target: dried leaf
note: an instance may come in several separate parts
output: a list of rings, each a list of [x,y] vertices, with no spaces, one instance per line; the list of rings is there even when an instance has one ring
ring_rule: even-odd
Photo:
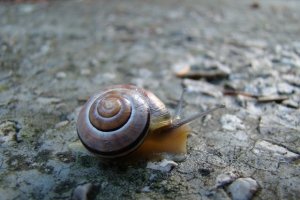
[[[271,102],[274,101],[283,101],[288,99],[288,96],[263,96],[265,97],[260,97],[257,99],[257,103]]]

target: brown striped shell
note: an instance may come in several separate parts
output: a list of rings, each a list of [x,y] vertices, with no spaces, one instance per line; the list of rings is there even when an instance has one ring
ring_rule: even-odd
[[[114,158],[126,155],[134,151],[143,143],[149,132],[156,130],[163,129],[171,125],[171,118],[169,113],[164,104],[153,94],[136,86],[126,85],[116,85],[104,88],[93,95],[85,104],[81,110],[78,117],[77,126],[78,135],[84,146],[93,153],[101,157],[110,158]]]

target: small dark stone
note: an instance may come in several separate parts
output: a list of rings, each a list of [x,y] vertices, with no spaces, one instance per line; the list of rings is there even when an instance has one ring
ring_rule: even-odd
[[[210,174],[211,172],[211,170],[206,168],[199,168],[198,171],[202,176],[206,176]]]

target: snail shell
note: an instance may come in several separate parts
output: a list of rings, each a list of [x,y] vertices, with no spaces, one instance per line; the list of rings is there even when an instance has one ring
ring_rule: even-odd
[[[115,158],[125,156],[129,154],[136,156],[150,157],[159,154],[166,153],[172,155],[179,155],[179,161],[186,152],[186,138],[190,128],[185,124],[201,116],[193,117],[182,121],[174,120],[173,125],[169,112],[163,103],[153,94],[143,89],[129,85],[116,85],[104,88],[96,93],[88,100],[79,113],[77,124],[77,129],[78,135],[83,145],[91,152],[100,157],[109,158]],[[181,103],[179,107],[181,109],[182,102],[181,98]]]
[[[86,103],[79,114],[78,121],[78,135],[85,147],[92,152],[101,157],[113,158],[122,156],[128,154],[138,148],[145,139],[149,131],[165,127],[170,126],[171,122],[170,114],[164,105],[156,96],[149,92],[138,87],[127,85],[118,85],[105,88],[94,94]]]

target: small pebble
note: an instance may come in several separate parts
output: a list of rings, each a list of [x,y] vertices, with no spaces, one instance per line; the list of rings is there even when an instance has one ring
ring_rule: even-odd
[[[63,121],[62,121],[54,125],[54,129],[56,129],[64,126],[68,124],[70,122],[67,120]]]
[[[239,130],[235,132],[235,137],[237,140],[246,141],[249,139],[249,138],[246,132],[241,130]]]
[[[96,59],[91,59],[89,62],[90,65],[94,67],[99,67],[100,65],[99,61]],[[105,58],[106,57],[102,58],[105,59]]]
[[[164,159],[165,160],[163,160],[159,162],[148,162],[146,168],[160,171],[164,172],[168,172],[172,169],[178,165],[178,164],[173,161]]]
[[[295,101],[292,99],[289,99],[285,100],[281,103],[284,105],[294,108],[299,108],[300,107],[299,103]]]
[[[96,196],[97,193],[99,189],[99,185],[94,184],[90,183],[85,183],[87,184],[79,185],[73,190],[71,199],[74,200],[87,200],[91,198],[91,196]]]
[[[256,181],[250,178],[237,178],[233,183],[228,186],[228,192],[230,192],[232,196],[233,200],[250,200],[255,192],[258,190],[258,185]]]
[[[216,179],[216,185],[213,187],[208,189],[208,190],[204,193],[208,196],[212,194],[212,190],[213,191],[219,188],[231,183],[238,178],[238,175],[234,172],[236,171],[231,171],[233,172],[229,172],[222,174],[218,175]]]
[[[292,94],[294,90],[294,87],[291,85],[287,83],[279,83],[277,86],[278,92],[282,94]]]
[[[105,79],[109,79],[107,80],[111,79],[115,79],[116,77],[117,76],[113,73],[103,73],[103,78]]]
[[[221,186],[225,185],[232,182],[237,178],[238,178],[238,175],[236,173],[232,172],[228,172],[223,174],[218,175],[217,179],[216,180],[216,186],[220,187]]]
[[[268,87],[264,87],[261,89],[261,93],[264,97],[265,96],[277,95],[277,91],[278,93],[277,88],[276,86],[269,86]]]
[[[52,98],[43,97],[39,97],[35,100],[39,103],[42,104],[48,104],[57,103],[61,102],[61,99],[56,98],[52,97]]]
[[[162,182],[161,180],[161,185],[165,185],[169,182],[167,180],[163,180]]]
[[[19,8],[19,10],[20,12],[26,14],[33,12],[36,8],[36,6],[34,5],[28,5],[30,4],[26,5],[27,4],[23,5]]]
[[[226,114],[222,116],[220,120],[222,124],[222,128],[226,130],[233,131],[240,129],[241,131],[241,129],[245,129],[246,128],[244,124],[243,125],[243,121],[234,115]]]
[[[69,106],[65,103],[60,103],[56,105],[55,104],[55,109],[60,109],[61,110],[66,108]]]
[[[284,74],[286,75],[282,75],[282,78],[289,83],[293,85],[295,85],[300,86],[300,80],[298,76],[293,74]]]
[[[10,141],[14,141],[15,137],[17,133],[17,131],[16,124],[14,122],[8,121],[4,121],[0,122],[0,143],[1,145],[1,141],[6,142]]]
[[[151,174],[149,178],[150,181],[156,178],[157,174]]]
[[[80,72],[81,75],[86,75],[86,76],[91,74],[91,70],[89,69],[81,69]]]
[[[151,191],[149,186],[145,186],[142,190],[142,192],[146,193]]]
[[[59,79],[62,79],[66,77],[68,75],[64,72],[58,72],[55,77]]]

